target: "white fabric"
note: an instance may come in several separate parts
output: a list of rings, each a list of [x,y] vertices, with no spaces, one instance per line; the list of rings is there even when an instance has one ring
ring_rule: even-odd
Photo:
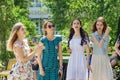
[[[92,66],[92,73],[90,73],[90,75],[89,80],[113,80],[113,75],[111,66],[110,61],[108,55],[103,55],[93,54],[92,57],[91,68]]]
[[[70,45],[70,49],[72,50],[69,60],[67,69],[67,73],[66,80],[87,80],[87,73],[88,73],[86,65],[86,58],[84,54],[84,51],[85,45],[83,46],[80,45],[81,41],[81,38],[73,38],[72,40],[71,38]]]

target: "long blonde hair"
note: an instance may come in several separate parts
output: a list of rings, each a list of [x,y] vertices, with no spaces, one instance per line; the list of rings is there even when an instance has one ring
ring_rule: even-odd
[[[15,41],[16,41],[18,37],[17,32],[20,28],[24,26],[24,24],[20,22],[19,22],[15,24],[12,29],[11,33],[7,42],[7,50],[9,51],[13,51],[13,45]]]

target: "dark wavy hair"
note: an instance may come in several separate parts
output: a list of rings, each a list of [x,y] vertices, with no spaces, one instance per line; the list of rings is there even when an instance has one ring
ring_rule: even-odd
[[[94,23],[92,28],[92,32],[93,32],[97,31],[96,24],[98,21],[102,22],[104,27],[103,28],[102,34],[103,32],[104,34],[107,27],[107,24],[104,18],[102,17],[98,17],[98,18]]]
[[[83,46],[85,44],[87,44],[87,39],[89,42],[89,38],[88,35],[82,28],[81,26],[80,28],[79,31],[80,31],[80,35],[82,39],[80,45]],[[68,48],[69,46],[70,40],[72,39],[75,32],[73,28],[72,29],[73,22],[74,20],[78,20],[80,23],[80,24],[82,27],[82,23],[79,18],[72,20],[71,25],[69,36],[68,43]]]

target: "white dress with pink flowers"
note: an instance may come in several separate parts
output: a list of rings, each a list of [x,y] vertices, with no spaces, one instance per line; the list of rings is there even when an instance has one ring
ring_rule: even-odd
[[[33,74],[32,67],[30,61],[25,62],[27,63],[22,63],[19,58],[15,50],[14,49],[14,53],[16,58],[16,64],[12,66],[12,68],[10,72],[10,74],[8,80],[33,80]],[[20,42],[16,41],[15,40],[14,46],[17,47],[21,47],[23,50],[25,54],[23,55],[27,56],[29,54],[28,50],[29,52],[29,47],[26,43],[22,44]]]

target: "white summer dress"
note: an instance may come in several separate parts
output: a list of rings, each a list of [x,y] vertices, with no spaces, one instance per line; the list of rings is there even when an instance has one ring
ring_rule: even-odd
[[[86,62],[87,64],[86,58],[84,54],[85,45],[81,46],[80,43],[81,45],[81,38],[72,38],[70,41],[70,48],[72,52],[71,53],[68,63],[67,69],[67,73],[66,80],[87,80],[88,74],[87,67]]]

